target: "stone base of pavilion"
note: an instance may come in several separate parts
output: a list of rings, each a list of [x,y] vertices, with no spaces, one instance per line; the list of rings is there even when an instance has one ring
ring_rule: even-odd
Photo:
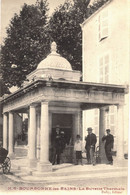
[[[16,154],[12,153],[10,154],[9,155],[10,160],[11,159],[15,159],[15,155]]]
[[[48,162],[38,162],[37,167],[37,175],[42,176],[40,175],[45,173],[43,172],[52,172],[52,164]]]
[[[122,171],[124,170],[124,166],[127,171],[128,164],[128,160],[124,159],[122,159],[120,155],[118,158],[115,156],[113,156],[113,160],[114,160],[113,166],[109,165],[107,165],[107,161],[104,154],[104,159],[102,156],[102,159],[101,164],[96,164],[96,166],[88,165],[86,165],[87,161],[86,159],[83,159],[83,166],[80,165],[76,166],[75,167],[74,163],[62,163],[62,161],[60,165],[53,165],[49,162],[40,162],[37,160],[29,160],[27,156],[27,151],[25,146],[25,148],[21,147],[21,151],[19,147],[16,151],[16,147],[15,150],[15,157],[14,154],[12,159],[11,157],[11,172],[15,175],[19,175],[21,178],[25,176],[26,180],[28,177],[33,179],[39,177],[39,180],[45,178],[43,177],[48,177],[56,175],[58,176],[61,175],[65,176],[66,174],[71,175],[72,172],[72,175],[78,174],[78,171],[84,175],[93,173],[94,170],[98,172],[99,174],[100,172],[103,173],[109,171],[112,173],[114,171],[118,171],[116,170]]]
[[[39,171],[38,172],[37,167],[33,168],[28,168],[27,166],[28,160],[24,158],[17,158],[11,161],[12,166],[11,169],[11,174],[6,175],[7,177],[16,182],[31,183],[41,183],[50,184],[55,183],[59,184],[63,182],[80,181],[84,180],[85,179],[89,179],[87,180],[94,178],[100,179],[107,178],[118,178],[116,179],[123,178],[127,178],[128,170],[128,165],[127,167],[128,160],[124,160],[124,162],[123,166],[117,166],[114,161],[113,166],[104,164],[97,164],[96,166],[88,165],[87,165],[85,160],[83,167],[82,165],[76,165],[68,163],[64,163],[59,165],[53,165],[51,171]]]
[[[125,166],[123,165],[128,166],[128,161],[125,160],[127,159],[119,159],[121,160],[117,159],[119,160],[115,159],[114,164],[116,167],[121,167]]]

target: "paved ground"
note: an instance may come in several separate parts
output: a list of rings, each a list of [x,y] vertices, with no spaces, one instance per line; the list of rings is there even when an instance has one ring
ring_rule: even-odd
[[[13,192],[11,193],[18,192],[23,192],[27,191],[32,192],[36,191],[36,190],[40,192],[48,192],[51,190],[60,192],[58,191],[60,190],[61,191],[65,190],[66,191],[75,191],[75,190],[80,192],[82,191],[86,192],[93,191],[90,189],[95,188],[102,188],[101,190],[99,189],[96,190],[96,192],[102,192],[102,194],[122,194],[127,195],[124,190],[116,190],[116,193],[111,193],[114,192],[114,191],[108,188],[110,188],[127,189],[127,177],[119,178],[102,178],[97,179],[93,178],[89,179],[85,178],[83,180],[67,181],[57,183],[57,182],[52,184],[46,183],[47,184],[43,183],[29,183],[15,182],[9,179],[4,175],[1,172],[0,177],[0,194],[3,194],[4,192],[8,193]],[[104,188],[107,187],[108,189]]]
[[[11,173],[8,175],[3,175],[0,169],[0,195],[7,194],[15,194],[21,193],[25,195],[25,193],[29,194],[29,195],[37,191],[43,195],[43,191],[47,195],[53,192],[53,194],[62,194],[66,193],[73,192],[77,195],[81,194],[82,192],[86,195],[93,194],[92,192],[97,195],[101,194],[118,194],[127,195],[127,161],[126,166],[119,168],[116,167],[116,165],[110,166],[112,165],[95,165],[97,166],[86,165],[82,166],[82,165],[75,166],[71,164],[62,164],[53,166],[53,171],[49,174],[47,173],[38,177],[36,173],[28,176],[28,169],[19,169],[19,166],[23,165],[25,167],[27,162],[23,159],[16,159],[11,161],[12,166],[11,169]],[[115,187],[117,189],[111,189]]]

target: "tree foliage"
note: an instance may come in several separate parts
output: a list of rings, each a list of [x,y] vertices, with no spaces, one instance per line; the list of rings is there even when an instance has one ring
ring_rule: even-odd
[[[58,7],[50,19],[48,27],[51,38],[57,43],[60,54],[67,59],[71,64],[73,69],[80,70],[82,69],[82,34],[80,25],[84,20],[87,16],[87,6],[90,1],[86,0],[82,0],[78,1],[79,0],[74,0],[73,4],[68,1],[66,1],[63,5]]]
[[[93,5],[88,6],[90,2],[90,0],[73,0],[72,4],[71,2],[67,0],[65,3],[57,8],[54,13],[50,19],[49,24],[49,33],[52,39],[53,40],[57,42],[58,47],[59,51],[71,64],[73,69],[78,70],[82,70],[82,33],[80,25],[81,24],[91,15],[109,0],[95,0],[93,4]]]
[[[95,12],[107,2],[111,0],[95,0],[92,5],[89,6],[88,13],[88,18],[90,16]]]
[[[48,7],[47,0],[37,0],[35,5],[30,5],[24,4],[19,14],[15,14],[13,18],[11,19],[9,27],[7,29],[7,36],[1,48],[1,59],[2,71],[4,83],[7,87],[16,86],[20,87],[25,79],[27,74],[34,70],[40,61],[46,57],[50,50],[50,44],[53,40],[57,43],[58,49],[60,54],[67,59],[71,64],[73,69],[78,70],[82,70],[82,34],[80,24],[104,4],[109,0],[95,0],[93,4],[88,7],[90,0],[74,0],[72,1],[68,0],[62,5],[58,7],[48,21]],[[14,69],[11,68],[12,64],[16,64],[18,68]]]
[[[5,40],[4,44],[1,48],[1,60],[3,76],[4,83],[9,87],[13,86],[12,85],[16,86],[16,85],[20,87],[22,83],[26,78],[26,75],[35,69],[38,63],[47,55],[48,51],[48,47],[49,37],[46,31],[47,17],[47,13],[48,9],[46,0],[40,0],[42,1],[37,0],[36,4],[34,5],[30,5],[24,4],[24,5],[21,10],[19,15],[15,14],[13,18],[11,19],[9,27],[7,29],[7,37]],[[17,68],[13,69],[11,68],[12,64],[16,64]]]

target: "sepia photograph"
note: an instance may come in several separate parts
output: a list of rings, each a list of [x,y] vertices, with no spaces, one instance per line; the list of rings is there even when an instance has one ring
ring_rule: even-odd
[[[0,14],[1,18],[0,25],[0,131],[0,195],[7,194],[35,194],[69,194],[106,195],[110,194],[115,195],[119,194],[124,195],[128,195],[128,154],[130,121],[129,118],[129,103],[130,99],[129,95],[130,75],[130,4],[129,0],[0,0]]]

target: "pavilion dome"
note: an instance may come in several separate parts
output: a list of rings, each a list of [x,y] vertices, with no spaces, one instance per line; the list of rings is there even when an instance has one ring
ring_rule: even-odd
[[[65,58],[60,56],[57,52],[57,46],[55,42],[52,42],[51,47],[51,53],[43,60],[38,64],[37,69],[51,69],[49,68],[53,69],[66,70],[71,70],[72,72],[72,68],[71,65]]]

